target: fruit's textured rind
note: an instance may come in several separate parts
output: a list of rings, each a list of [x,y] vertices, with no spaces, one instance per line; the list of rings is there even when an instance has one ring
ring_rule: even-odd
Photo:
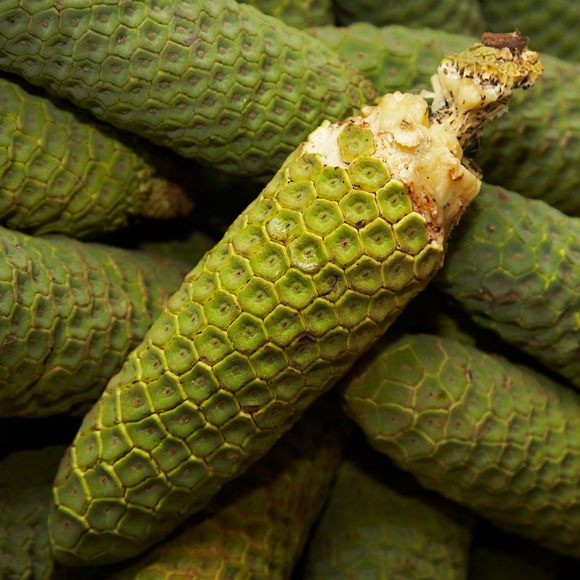
[[[52,556],[46,520],[51,500],[51,484],[65,448],[54,446],[35,451],[24,451],[13,453],[0,462],[0,576],[6,580],[49,580],[54,578],[55,564]]]
[[[265,454],[317,397],[324,393],[385,330],[413,297],[424,288],[441,265],[446,237],[480,187],[480,179],[463,164],[462,127],[472,135],[507,105],[512,89],[528,87],[542,70],[537,53],[526,50],[517,53],[480,44],[444,59],[435,76],[433,117],[424,97],[397,92],[385,95],[376,106],[365,108],[361,115],[333,124],[326,120],[293,153],[252,204],[240,214],[220,242],[192,270],[153,326],[84,420],[59,469],[54,488],[54,506],[48,522],[57,559],[72,564],[111,563],[139,554],[207,504],[219,488]],[[452,85],[462,101],[444,98]]]
[[[308,33],[316,37],[363,73],[373,84],[380,94],[396,90],[411,90],[427,88],[434,70],[443,55],[460,50],[474,41],[473,37],[426,29],[413,29],[407,26],[395,25],[380,27],[367,23],[359,22],[346,27],[325,26],[309,28]]]
[[[567,216],[539,200],[531,200],[499,187],[484,184],[482,190],[456,231],[446,259],[446,264],[437,280],[438,286],[456,300],[472,317],[475,322],[494,331],[505,340],[531,355],[580,389],[580,219]]]
[[[510,105],[510,113],[495,120],[486,130],[475,153],[475,160],[482,169],[486,181],[503,186],[532,198],[540,198],[567,214],[580,216],[580,173],[577,169],[580,165],[580,77],[577,65],[543,54],[544,73],[532,89],[523,94],[515,94]],[[379,92],[427,88],[434,67],[444,54],[458,50],[472,42],[471,38],[428,29],[414,30],[401,26],[374,27],[370,24],[360,23],[345,28],[321,27],[309,31],[346,59],[372,81]]]
[[[422,485],[466,506],[504,528],[532,539],[555,551],[576,557],[580,555],[580,399],[575,392],[530,369],[450,340],[428,335],[408,335],[395,342],[377,347],[346,383],[344,393],[347,411],[363,430],[372,446],[391,457],[399,466],[413,474]]]
[[[454,188],[458,200],[478,193],[479,180],[460,165],[458,143],[422,136],[428,129],[427,103],[418,96],[390,95],[368,115],[335,125],[323,124],[288,160],[254,202],[237,219],[220,242],[195,267],[87,417],[65,459],[55,483],[55,505],[50,524],[57,557],[72,563],[117,561],[140,552],[194,512],[202,509],[225,481],[233,478],[264,454],[313,401],[349,369],[355,359],[376,340],[442,264],[444,227],[432,215],[398,178],[398,168],[411,172],[423,168],[417,180],[429,181],[450,196]],[[399,113],[407,118],[404,128],[423,144],[419,151],[397,143],[397,137],[384,142],[386,132],[371,128],[370,118],[389,124],[392,114],[396,127]],[[91,526],[92,515],[100,513],[103,493],[116,514],[97,530]],[[108,487],[96,486],[100,473],[106,473]],[[424,168],[433,162],[438,169],[426,176]],[[459,182],[451,178],[459,172],[464,176]]]
[[[337,22],[341,25],[348,25],[358,22],[367,22],[377,26],[394,25],[403,25],[414,28],[426,27],[458,33],[480,35],[485,29],[485,25],[478,0],[406,0],[402,2],[398,0],[334,0]]]
[[[304,577],[312,580],[372,578],[427,580],[463,580],[467,577],[470,528],[424,498],[403,494],[389,487],[388,474],[382,479],[350,459],[341,464],[328,502],[309,544]]]
[[[0,80],[0,222],[7,227],[36,234],[61,233],[77,238],[91,236],[126,226],[131,215],[166,218],[183,213],[190,205],[181,189],[158,173],[150,153],[135,138],[122,135],[111,127],[96,121],[84,112],[74,109],[64,102],[50,100],[33,87],[27,87],[15,78],[4,75]]]
[[[495,32],[503,32],[517,28],[525,35],[529,37],[534,50],[549,53],[571,61],[580,62],[580,45],[577,32],[580,21],[580,3],[576,1],[562,0],[549,0],[551,2],[533,3],[529,0],[485,0],[480,3],[482,13],[488,29]]]
[[[341,449],[336,427],[331,416],[322,421],[310,412],[265,456],[241,478],[222,491],[209,508],[187,523],[179,535],[154,548],[135,563],[120,573],[112,576],[113,580],[166,579],[177,577],[222,580],[233,578],[289,578],[306,540],[311,526],[319,514],[328,493],[340,459]]]
[[[98,244],[81,242],[60,236],[34,237],[0,227],[0,416],[17,416],[36,417],[62,413],[82,413],[96,400],[108,381],[121,366],[131,349],[141,341],[149,327],[161,311],[170,295],[178,288],[187,269],[182,264],[142,252],[123,250]]]
[[[531,198],[539,198],[569,215],[580,216],[580,173],[577,169],[580,165],[580,66],[543,54],[544,73],[533,88],[527,92],[525,101],[517,93],[510,103],[510,114],[499,118],[482,137],[474,159],[481,167],[487,182],[503,186]]]
[[[0,68],[16,73],[31,82],[90,111],[96,116],[170,148],[184,156],[201,160],[228,172],[249,175],[273,174],[299,143],[325,119],[342,119],[359,109],[376,95],[369,82],[320,41],[248,6],[229,0],[166,0],[162,2],[123,2],[103,0],[44,2],[31,4],[25,0],[8,0],[0,10]]]
[[[311,26],[320,26],[333,24],[334,20],[333,4],[332,0],[241,0],[240,3],[250,4],[265,14],[271,15],[283,21],[287,24],[296,28],[301,29]]]

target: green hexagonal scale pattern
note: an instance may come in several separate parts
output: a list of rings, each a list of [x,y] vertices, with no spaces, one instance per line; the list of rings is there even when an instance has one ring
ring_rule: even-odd
[[[321,406],[311,411],[289,432],[281,439],[268,455],[255,465],[242,477],[220,493],[206,510],[186,523],[181,532],[153,549],[128,567],[110,575],[111,580],[145,580],[149,578],[168,579],[177,576],[185,578],[285,578],[290,575],[307,539],[310,528],[319,514],[328,494],[339,463],[341,448],[332,409]]]
[[[467,578],[471,534],[468,523],[452,511],[447,504],[440,505],[406,488],[388,465],[386,459],[375,452],[368,459],[377,469],[373,472],[368,465],[349,457],[341,463],[329,500],[308,545],[304,577],[313,580],[341,580],[364,579],[463,580]]]
[[[321,42],[249,6],[229,0],[157,0],[150,2],[112,2],[108,0],[61,0],[57,3],[10,1],[0,6],[0,67],[92,112],[95,116],[169,148],[186,157],[198,159],[230,173],[245,175],[273,174],[297,145],[325,119],[338,120],[354,113],[377,95],[368,80]]]
[[[237,218],[221,240],[186,277],[140,345],[133,351],[86,418],[62,463],[54,487],[55,502],[49,524],[57,558],[72,564],[114,562],[137,554],[159,540],[190,515],[202,509],[225,482],[234,478],[266,453],[316,399],[345,374],[359,356],[381,336],[409,301],[425,287],[442,263],[445,238],[480,187],[479,178],[461,163],[463,130],[473,136],[509,98],[512,88],[531,85],[538,71],[537,55],[526,50],[517,61],[506,60],[498,49],[479,46],[449,58],[438,74],[443,85],[448,71],[460,66],[462,81],[479,91],[478,65],[483,57],[488,65],[485,75],[494,74],[506,91],[495,93],[501,102],[485,97],[467,112],[434,111],[429,118],[429,105],[422,96],[398,93],[386,96],[362,115],[337,124],[323,123],[288,159],[256,199]],[[95,530],[88,521],[99,492],[90,485],[95,473],[106,467],[124,492],[110,499],[125,510],[107,529]],[[375,199],[392,179],[397,181],[397,204],[411,210],[392,221]],[[191,453],[167,458],[163,443],[168,438],[186,446]],[[329,234],[318,221],[329,215],[342,215],[345,222]],[[187,404],[189,423],[163,418]],[[369,148],[368,137],[348,128],[353,124],[371,128],[375,145]],[[332,211],[308,212],[321,200],[334,206]],[[244,342],[257,337],[256,352],[249,352]],[[87,442],[98,445],[99,452],[86,454]],[[113,438],[119,441],[114,453],[108,448]],[[263,264],[266,256],[275,257],[271,265]],[[236,324],[241,337],[229,331]],[[373,255],[364,255],[369,244]]]
[[[422,485],[466,506],[505,529],[527,537],[557,552],[575,557],[580,557],[580,398],[578,394],[527,367],[516,365],[497,355],[492,355],[450,339],[427,335],[406,335],[394,343],[381,343],[343,386],[347,411],[363,430],[372,446],[391,457],[399,466],[413,474]]]
[[[170,182],[158,169],[171,167],[169,161],[158,152],[156,156],[135,137],[123,135],[112,127],[96,121],[89,115],[62,102],[52,100],[15,78],[4,75],[0,82],[0,223],[10,228],[36,234],[61,233],[77,238],[92,236],[125,227],[133,216],[168,218],[183,214],[191,208],[191,203],[179,185]]]
[[[83,414],[99,396],[109,380],[120,368],[127,355],[144,337],[149,327],[161,312],[168,298],[178,287],[187,268],[183,263],[142,251],[125,250],[94,243],[85,243],[60,236],[33,237],[0,227],[0,341],[2,353],[0,360],[0,417],[37,417],[58,414]],[[175,348],[171,362],[183,352]]]
[[[460,242],[450,247],[445,266],[437,280],[438,286],[457,301],[472,317],[475,322],[498,333],[503,339],[521,349],[580,389],[580,218],[569,217],[539,200],[527,199],[503,188],[484,185],[481,193],[456,232]]]

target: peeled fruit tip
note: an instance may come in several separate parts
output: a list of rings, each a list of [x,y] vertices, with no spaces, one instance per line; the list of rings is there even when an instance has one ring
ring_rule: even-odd
[[[463,147],[477,138],[482,132],[487,122],[505,112],[513,89],[527,89],[533,86],[544,69],[537,53],[527,49],[527,39],[517,31],[510,33],[483,33],[481,44],[473,44],[464,51],[443,58],[437,72],[431,79],[434,91],[434,96],[431,108],[432,116],[441,123],[448,123],[453,127],[460,143]]]

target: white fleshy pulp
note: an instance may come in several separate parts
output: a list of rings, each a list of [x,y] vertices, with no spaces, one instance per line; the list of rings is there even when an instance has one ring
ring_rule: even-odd
[[[429,120],[429,104],[422,96],[397,92],[385,95],[377,106],[366,107],[360,116],[343,123],[325,123],[311,134],[306,144],[306,151],[321,155],[325,164],[338,167],[348,166],[341,158],[338,142],[338,137],[347,122],[370,127],[374,134],[376,150],[373,155],[383,160],[390,170],[392,177],[401,181],[409,188],[416,205],[430,213],[431,222],[447,231],[462,213],[463,207],[467,206],[478,193],[481,185],[480,179],[461,164],[463,152],[454,130],[449,124]]]

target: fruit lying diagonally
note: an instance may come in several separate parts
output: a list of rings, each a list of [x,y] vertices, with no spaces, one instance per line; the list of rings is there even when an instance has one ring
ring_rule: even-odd
[[[289,25],[301,29],[310,26],[320,26],[334,23],[334,17],[332,0],[240,0],[240,3],[250,4],[262,12],[266,14],[274,16]]]
[[[133,556],[164,536],[189,515],[203,508],[224,482],[235,477],[265,453],[319,395],[329,388],[371,343],[381,335],[412,297],[422,290],[441,264],[446,235],[479,189],[479,179],[463,166],[460,142],[476,136],[488,120],[503,110],[514,87],[528,87],[542,70],[536,53],[476,45],[443,61],[433,81],[436,92],[430,119],[428,103],[420,96],[398,93],[386,95],[378,106],[368,108],[362,115],[336,124],[324,123],[302,143],[253,203],[238,217],[221,241],[196,266],[85,419],[59,470],[54,489],[55,506],[49,521],[57,558],[70,563],[110,562]],[[91,527],[86,517],[100,506],[103,495],[120,508],[98,530]],[[451,90],[458,98],[457,104],[448,96]]]
[[[503,339],[531,355],[580,389],[580,219],[567,216],[541,201],[528,199],[499,187],[485,185],[460,227],[454,232],[454,242],[446,259],[446,265],[437,280],[438,287],[458,301],[463,309],[470,313],[475,322],[498,333]]]
[[[8,75],[0,76],[0,223],[10,228],[38,234],[61,233],[80,238],[118,229],[126,225],[131,215],[168,218],[187,212],[192,204],[178,185],[170,182],[158,172],[151,153],[134,138],[123,135],[111,127],[97,122],[86,113],[41,95],[39,91]]]
[[[415,28],[426,27],[461,33],[478,35],[484,32],[485,26],[478,0],[406,0],[402,2],[394,0],[335,0],[337,22],[341,25],[346,25],[361,21],[368,22],[379,26],[399,24]]]
[[[0,9],[0,67],[69,100],[113,124],[168,147],[186,157],[200,159],[230,173],[258,175],[274,173],[288,155],[323,119],[338,120],[356,111],[376,95],[369,82],[318,40],[248,6],[229,0],[169,0],[150,2],[91,0],[80,4],[74,0],[31,4],[25,0],[7,0]]]
[[[542,56],[545,68],[543,75],[525,97],[515,94],[510,106],[510,113],[497,120],[482,136],[474,160],[481,166],[486,181],[503,186],[533,198],[540,198],[567,214],[580,216],[580,132],[580,77],[577,65],[549,56]],[[374,83],[380,93],[396,90],[422,89],[427,86],[432,70],[443,54],[459,50],[472,40],[467,37],[431,30],[415,30],[401,26],[374,27],[369,24],[360,23],[347,28],[323,27],[309,31],[355,66]]]
[[[467,578],[470,535],[469,525],[445,506],[432,503],[427,498],[405,493],[390,487],[393,475],[386,469],[371,471],[368,465],[348,458],[341,465],[328,502],[309,544],[304,577],[310,580],[376,578],[463,580]],[[381,456],[372,458],[375,467],[381,466]]]
[[[51,500],[51,484],[65,448],[61,446],[54,446],[35,451],[22,451],[13,453],[0,462],[0,575],[4,579],[52,580],[55,576],[55,564],[52,556],[46,520]]]
[[[341,450],[336,423],[331,414],[324,419],[320,408],[308,412],[298,424],[278,442],[274,448],[242,477],[223,490],[208,509],[186,523],[180,534],[169,539],[117,574],[107,575],[112,580],[140,580],[154,577],[158,579],[180,577],[213,580],[226,580],[230,578],[289,578],[293,568],[302,551],[311,526],[317,517],[328,495],[340,458]]]
[[[0,416],[16,416],[37,417],[60,413],[83,413],[96,400],[108,381],[120,367],[127,355],[142,339],[151,324],[162,310],[168,298],[178,287],[187,268],[180,262],[136,251],[123,250],[92,243],[85,243],[59,236],[36,238],[0,227]]]
[[[395,460],[398,465],[413,474],[424,486],[466,506],[504,528],[532,539],[555,551],[576,557],[580,557],[580,396],[573,391],[526,367],[514,365],[500,356],[490,355],[452,340],[426,335],[407,335],[394,343],[380,345],[344,384],[346,410],[361,427],[372,445]]]

